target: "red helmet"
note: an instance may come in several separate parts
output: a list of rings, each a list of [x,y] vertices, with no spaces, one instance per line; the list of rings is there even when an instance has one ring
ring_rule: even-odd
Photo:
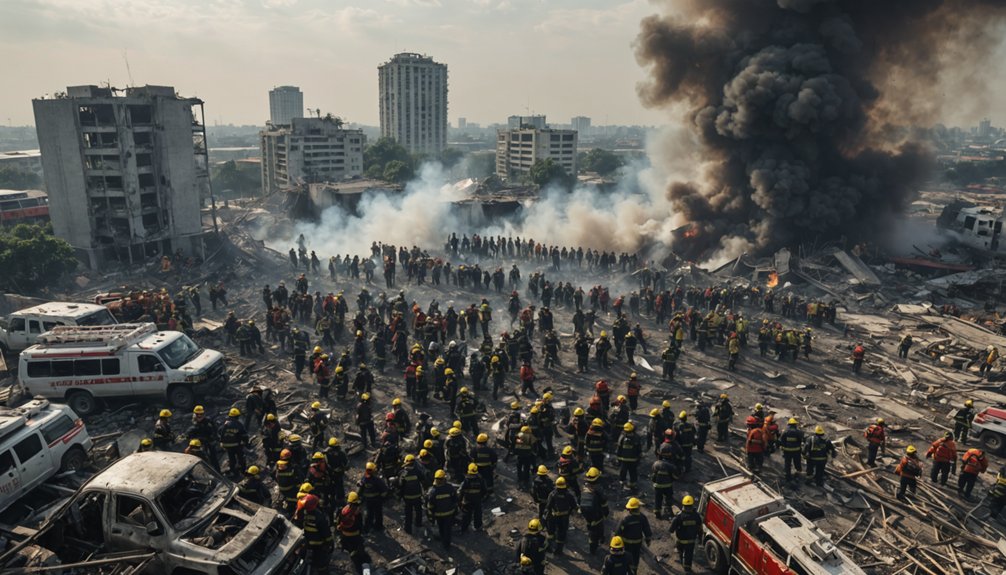
[[[319,498],[312,494],[308,494],[299,499],[297,505],[298,509],[301,509],[308,512],[313,512],[318,506],[320,502]]]
[[[395,417],[393,412],[388,412],[386,415],[386,421],[393,421]]]
[[[759,426],[759,422],[757,418],[755,416],[751,415],[747,417],[746,421],[746,425],[749,427],[755,427]]]
[[[280,453],[280,459],[284,460],[288,460],[292,458],[293,454],[291,450],[287,449],[283,449]]]

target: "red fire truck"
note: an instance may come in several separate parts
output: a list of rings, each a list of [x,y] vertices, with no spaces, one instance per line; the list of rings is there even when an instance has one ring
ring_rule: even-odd
[[[711,570],[719,574],[766,575],[866,575],[853,561],[841,552],[819,528],[788,504],[784,498],[753,478],[743,475],[733,476],[706,483],[701,497],[699,510],[704,522],[704,551]]]

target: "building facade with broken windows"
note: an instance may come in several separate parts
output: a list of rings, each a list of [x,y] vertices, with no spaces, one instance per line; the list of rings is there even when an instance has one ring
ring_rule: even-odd
[[[81,260],[93,269],[100,269],[114,262],[135,263],[179,251],[186,256],[202,256],[201,199],[209,195],[205,129],[201,99],[177,97],[174,88],[166,86],[141,86],[121,90],[90,85],[69,87],[55,98],[32,100],[54,233],[69,242]]]
[[[366,137],[361,129],[344,129],[341,119],[329,116],[320,118],[293,118],[289,126],[268,126],[260,135],[262,178],[263,192],[270,193],[297,186],[302,183],[337,182],[363,176],[363,151],[366,145]]]

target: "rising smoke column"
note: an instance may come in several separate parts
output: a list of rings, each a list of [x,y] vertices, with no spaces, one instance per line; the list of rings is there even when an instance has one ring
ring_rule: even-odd
[[[942,95],[935,89],[947,67],[979,70],[999,42],[1006,1],[991,0],[668,0],[667,15],[645,18],[636,44],[637,60],[651,69],[650,80],[639,87],[644,104],[683,111],[704,149],[706,161],[698,181],[673,183],[667,191],[668,198],[697,231],[690,256],[728,246],[765,252],[806,240],[864,239],[881,230],[893,215],[904,208],[929,170],[929,155],[922,145],[906,140],[901,126],[911,123],[929,125],[938,119]]]

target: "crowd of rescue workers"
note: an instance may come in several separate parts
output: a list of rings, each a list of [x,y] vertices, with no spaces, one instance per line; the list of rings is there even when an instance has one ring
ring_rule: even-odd
[[[669,283],[667,273],[634,255],[551,247],[523,238],[450,235],[439,258],[424,251],[374,243],[369,257],[330,257],[328,281],[362,284],[352,303],[345,291],[311,292],[310,283],[322,281],[321,261],[302,236],[289,254],[294,286],[262,287],[266,331],[228,311],[223,327],[228,345],[236,345],[242,357],[266,354],[265,340],[292,359],[292,372],[314,390],[305,437],[281,427],[273,390],[258,385],[218,425],[202,406],[195,406],[187,427],[165,408],[140,450],[184,450],[238,480],[239,495],[262,505],[276,505],[305,531],[313,572],[327,573],[337,542],[359,573],[372,561],[363,535],[383,532],[385,506],[399,500],[403,531],[413,535],[428,519],[448,553],[455,533],[483,529],[487,505],[496,495],[498,466],[512,464],[517,485],[538,505],[513,553],[515,573],[543,575],[549,554],[562,555],[573,516],[582,515],[591,555],[607,547],[599,573],[614,575],[636,574],[643,549],[655,535],[645,512],[638,477],[648,452],[654,460],[642,474],[652,485],[654,518],[668,520],[680,563],[689,573],[702,524],[693,494],[675,498],[675,485],[692,471],[694,453],[705,453],[711,430],[722,449],[729,445],[736,410],[727,394],[677,411],[668,400],[650,411],[643,431],[634,422],[644,378],[633,370],[622,384],[604,378],[615,363],[651,366],[637,352],[659,351],[660,379],[672,383],[681,353],[723,353],[727,368],[733,371],[752,338],[760,356],[793,362],[812,359],[814,329],[835,322],[837,301],[806,301],[792,293],[749,286],[684,287]],[[742,448],[749,472],[760,475],[778,451],[786,487],[825,483],[827,463],[837,452],[822,425],[807,426],[793,416],[783,423],[759,402],[746,417]],[[923,456],[933,459],[930,480],[945,486],[951,473],[958,474],[957,492],[967,499],[989,462],[981,448],[964,449],[975,408],[969,399],[956,413],[954,430],[935,440]],[[153,322],[187,332],[203,311],[198,287],[185,287],[177,294],[133,294],[121,304],[120,320]],[[571,341],[578,374],[595,373],[601,378],[574,392],[592,395],[581,406],[556,408],[552,388],[537,391],[538,371],[561,369],[562,340]],[[404,293],[369,292],[380,265],[389,292],[404,283],[465,290],[479,301],[458,309],[432,299],[424,309]],[[639,287],[612,299],[607,286],[578,287],[546,278],[564,271],[610,278],[623,277]],[[898,499],[913,495],[924,468],[917,448],[909,444],[898,464]],[[372,364],[378,373],[401,373],[401,387],[388,390],[390,406],[374,405]],[[888,443],[885,422],[880,417],[864,431],[869,466]],[[628,496],[610,539],[606,537],[615,477]],[[986,497],[993,518],[1006,506],[1006,467]],[[493,437],[479,426],[483,413],[508,408]],[[227,287],[221,283],[208,287],[212,310],[228,308]],[[445,406],[452,422],[441,429],[423,409],[434,402]],[[640,320],[667,327],[660,344],[647,341]],[[559,332],[552,309],[571,314],[572,336]],[[867,347],[858,342],[851,353],[852,371],[860,375]],[[341,423],[345,414],[359,433],[331,434],[330,423]],[[990,347],[980,370],[986,376],[998,360],[998,350]],[[343,443],[362,443],[360,463],[352,462]],[[347,489],[347,473],[362,462],[362,478]],[[913,342],[908,334],[899,343],[898,356],[906,359]],[[766,317],[751,327],[743,308]],[[501,319],[489,300],[507,301]],[[352,415],[338,406],[346,402],[357,403]],[[524,278],[518,264],[539,269]],[[598,315],[612,322],[609,329],[600,329]]]

